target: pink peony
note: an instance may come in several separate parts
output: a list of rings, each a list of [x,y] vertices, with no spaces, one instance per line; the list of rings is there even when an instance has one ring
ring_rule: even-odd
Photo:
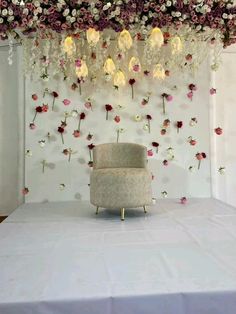
[[[153,150],[151,149],[147,151],[147,155],[150,157],[154,156],[153,155]]]
[[[66,106],[70,105],[71,101],[68,99],[64,99],[63,102],[64,105]]]

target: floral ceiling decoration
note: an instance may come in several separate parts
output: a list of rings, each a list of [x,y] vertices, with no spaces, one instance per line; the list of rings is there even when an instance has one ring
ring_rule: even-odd
[[[102,1],[96,0],[89,1],[75,0],[71,1],[57,0],[52,1],[44,0],[35,0],[31,1],[15,0],[7,1],[1,0],[0,5],[0,39],[9,39],[9,63],[12,63],[12,45],[15,40],[20,42],[24,49],[25,71],[35,77],[40,77],[44,80],[61,76],[66,80],[78,79],[79,87],[88,79],[93,82],[99,79],[109,80],[116,89],[121,88],[132,79],[132,83],[141,76],[152,76],[158,80],[163,80],[177,71],[189,70],[195,72],[210,51],[213,55],[211,67],[215,71],[219,65],[219,56],[222,49],[236,42],[236,7],[232,0],[161,0],[157,1],[125,0]],[[134,85],[132,84],[132,96],[134,91]]]

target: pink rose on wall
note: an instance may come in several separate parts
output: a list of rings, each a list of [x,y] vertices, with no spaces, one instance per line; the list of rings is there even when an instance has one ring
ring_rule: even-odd
[[[147,151],[147,155],[150,157],[154,156],[153,155],[153,150],[151,149]]]
[[[92,104],[90,100],[87,100],[84,105],[85,107],[85,108],[89,110],[89,108],[92,112]]]
[[[70,105],[71,101],[68,99],[64,99],[63,102],[64,105],[66,106]]]
[[[38,100],[38,98],[37,94],[33,94],[32,97],[33,100],[36,101]]]
[[[22,190],[22,193],[24,196],[28,194],[29,193],[29,189],[26,187],[25,186]]]
[[[216,89],[215,88],[211,88],[210,91],[210,95],[212,95],[216,94]]]
[[[37,127],[36,126],[34,123],[30,123],[29,126],[30,129],[33,130]]]
[[[161,133],[160,131],[161,135],[165,135],[167,131],[165,130],[167,129],[161,129]]]
[[[79,117],[79,121],[77,130],[75,130],[74,129],[73,136],[76,138],[80,137],[81,132],[80,131],[81,125],[81,121],[85,119],[86,117],[86,115],[83,111],[82,113],[80,113]]]
[[[221,135],[223,133],[223,129],[219,127],[216,127],[218,128],[214,128],[216,129],[214,130],[217,135]]]
[[[171,121],[169,119],[165,119],[163,122],[163,128],[168,128],[170,125]]]
[[[80,131],[78,130],[74,130],[73,135],[75,138],[81,137],[80,136]]]
[[[188,141],[191,146],[195,146],[197,143],[196,139],[194,139],[190,136],[188,139]]]
[[[120,120],[120,116],[115,116],[114,121],[117,123],[119,123],[121,119]]]
[[[185,204],[187,203],[187,198],[186,197],[182,197],[180,200],[180,203],[184,205]]]
[[[41,106],[37,106],[35,109],[35,113],[34,117],[32,121],[32,123],[33,125],[35,121],[38,114],[40,113],[40,114],[44,112],[47,112],[48,111],[48,107],[47,105],[43,105]]]
[[[191,83],[190,85],[189,83],[188,89],[190,90],[187,94],[187,96],[192,102],[193,96],[194,93],[193,92],[197,90],[197,86],[195,84]]]
[[[163,163],[164,166],[168,166],[169,164],[168,160],[164,160]]]
[[[185,57],[186,61],[192,61],[192,55],[191,54],[187,54]]]
[[[206,159],[206,155],[203,151],[202,153],[198,153],[196,154],[196,158],[198,161],[198,169],[200,169],[201,163],[202,160],[205,159]]]

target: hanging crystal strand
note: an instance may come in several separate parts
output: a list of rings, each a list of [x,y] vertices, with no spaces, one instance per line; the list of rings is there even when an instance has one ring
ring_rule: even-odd
[[[9,35],[9,45],[8,60],[8,64],[11,65],[13,64],[13,40],[12,36]]]

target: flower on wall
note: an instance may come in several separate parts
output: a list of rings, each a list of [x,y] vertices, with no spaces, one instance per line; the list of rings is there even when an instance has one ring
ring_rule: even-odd
[[[92,140],[93,136],[93,135],[89,133],[86,138],[88,141]]]
[[[187,198],[185,197],[181,197],[180,202],[180,203],[184,205],[185,204],[187,203]]]
[[[151,94],[151,92],[148,92],[146,96],[142,99],[141,104],[143,106],[147,105],[149,102]]]
[[[221,135],[223,133],[223,129],[219,127],[216,127],[218,128],[214,128],[216,129],[214,130],[217,135]]]
[[[48,105],[43,104],[42,106],[37,106],[35,109],[35,114],[31,124],[30,123],[30,127],[31,129],[35,128],[33,126],[36,119],[37,115],[48,111]],[[32,123],[32,128],[31,126]]]
[[[164,198],[166,198],[168,194],[167,191],[163,191],[162,193],[161,191],[161,196]]]
[[[191,119],[189,123],[190,126],[192,127],[196,126],[198,122],[196,117],[195,117],[191,118]]]
[[[64,144],[64,136],[63,135],[65,131],[65,126],[64,128],[61,124],[61,126],[59,126],[57,130],[58,132],[61,136],[62,144]]]
[[[108,104],[105,105],[106,115],[106,120],[108,120],[108,113],[113,110],[113,109],[112,105]]]
[[[93,110],[92,105],[91,99],[89,97],[84,104],[84,107],[87,109],[92,111]]]
[[[201,161],[204,159],[206,159],[206,155],[203,151],[202,153],[198,153],[196,154],[196,158],[198,161],[198,170],[199,170],[201,165]]]
[[[150,134],[151,130],[151,124],[152,116],[148,114],[147,116],[146,114],[146,118],[148,122],[148,131]]]
[[[68,156],[68,162],[72,161],[71,160],[71,155],[76,153],[76,151],[74,151],[70,148],[67,148],[63,150],[62,153],[66,156]]]
[[[62,101],[65,106],[67,106],[71,104],[71,101],[69,99],[65,99]]]
[[[29,188],[27,187],[25,187],[22,189],[22,193],[24,196],[28,194],[29,192]]]
[[[159,143],[157,142],[152,142],[152,146],[156,148],[156,153],[158,153]]]
[[[152,157],[153,155],[153,150],[151,149],[150,148],[147,152],[148,157]]]
[[[83,112],[81,112],[79,116],[79,120],[78,127],[75,131],[74,129],[73,136],[76,138],[80,137],[81,132],[80,127],[81,129],[81,121],[85,119],[86,118],[86,114]]]
[[[54,90],[51,94],[53,98],[52,107],[52,111],[54,111],[55,99],[59,97],[59,94],[55,91]]]
[[[187,96],[192,102],[194,91],[198,90],[197,89],[197,86],[194,84],[192,83],[188,85],[189,93],[188,91]]]
[[[187,141],[188,141],[191,146],[195,146],[197,143],[196,139],[193,139],[192,136],[189,136]]]
[[[177,121],[176,123],[177,133],[179,133],[179,131],[183,126],[183,122],[181,121]]]
[[[38,98],[37,94],[33,94],[32,97],[33,100],[36,101],[38,100]]]
[[[90,162],[93,162],[92,155],[92,150],[94,149],[95,145],[92,143],[88,145],[89,152]]]
[[[168,160],[164,160],[163,163],[164,166],[168,166],[169,164]]]
[[[211,88],[209,92],[210,92],[210,95],[212,95],[216,94],[216,89],[215,88]]]
[[[137,81],[133,78],[129,80],[129,84],[131,87],[132,100],[134,97],[134,85],[136,82]]]
[[[164,114],[166,113],[165,102],[166,101],[170,102],[171,101],[173,100],[173,96],[166,93],[164,93],[161,95],[162,99],[163,113]]]
[[[137,115],[134,116],[134,121],[139,122],[142,120],[142,115],[137,114]]]
[[[226,168],[224,167],[219,167],[218,172],[222,175],[224,175],[226,170]]]

